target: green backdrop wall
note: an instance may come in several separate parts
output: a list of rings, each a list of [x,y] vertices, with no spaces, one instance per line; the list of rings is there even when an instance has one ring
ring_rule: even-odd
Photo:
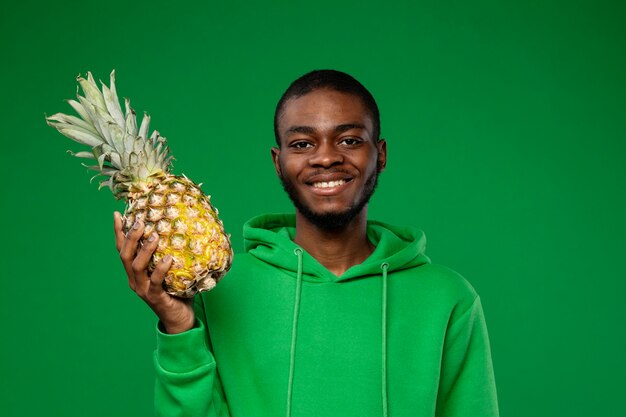
[[[175,171],[202,183],[221,213],[237,250],[242,250],[241,224],[258,213],[292,210],[270,166],[273,105],[291,80],[314,68],[334,68],[350,72],[370,88],[381,106],[383,135],[388,139],[389,164],[369,209],[372,217],[389,222],[419,226],[428,234],[430,258],[463,273],[481,294],[490,331],[502,416],[626,416],[624,397],[625,354],[626,208],[626,8],[619,1],[472,1],[425,2],[299,1],[250,2],[178,1],[156,6],[154,2],[113,0],[106,2],[5,2],[0,6],[1,108],[2,247],[1,268],[0,414],[4,416],[143,416],[152,414],[154,316],[128,288],[113,244],[112,212],[124,206],[89,182],[90,173],[64,151],[78,148],[44,123],[44,114],[71,111],[63,99],[74,97],[76,75],[90,70],[103,81],[115,67],[119,96],[130,97],[137,112],[150,111],[153,126],[169,139],[175,158]]]

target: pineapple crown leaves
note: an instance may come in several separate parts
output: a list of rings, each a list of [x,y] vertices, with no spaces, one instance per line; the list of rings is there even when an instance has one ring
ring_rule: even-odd
[[[166,139],[155,130],[148,136],[150,116],[145,113],[138,129],[135,110],[130,107],[130,99],[124,98],[125,112],[120,106],[115,85],[115,70],[110,73],[110,84],[108,88],[101,80],[102,90],[98,89],[91,72],[87,72],[87,79],[79,75],[77,79],[84,96],[79,95],[77,86],[77,100],[66,100],[80,117],[58,113],[46,117],[47,124],[57,129],[60,133],[81,144],[91,147],[91,151],[69,152],[75,157],[97,160],[97,165],[86,167],[99,173],[93,178],[100,176],[106,177],[100,184],[99,188],[109,187],[117,199],[126,198],[134,185],[150,183],[155,179],[169,172],[173,157],[169,155]]]

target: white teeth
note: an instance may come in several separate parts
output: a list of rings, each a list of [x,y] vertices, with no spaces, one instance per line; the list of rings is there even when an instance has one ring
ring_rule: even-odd
[[[336,180],[338,181],[320,182],[313,183],[314,188],[329,188],[338,186],[342,185],[347,181],[343,180]]]

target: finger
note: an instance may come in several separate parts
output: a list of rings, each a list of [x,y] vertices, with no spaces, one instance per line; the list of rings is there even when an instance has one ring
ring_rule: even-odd
[[[133,261],[133,272],[138,273],[145,272],[148,268],[152,255],[156,249],[159,243],[159,236],[154,231],[148,238],[142,242],[141,248],[137,253],[137,255]]]
[[[135,257],[139,241],[143,234],[144,225],[141,220],[137,220],[133,225],[126,235],[124,236],[120,252],[120,256],[125,263],[129,265]]]
[[[150,285],[148,270],[148,268],[152,255],[156,249],[158,244],[158,236],[156,233],[152,233],[142,244],[141,248],[138,252],[132,264],[133,276],[134,278],[135,290],[139,295],[143,297],[149,289]]]
[[[150,279],[149,297],[153,299],[161,296],[166,292],[163,288],[163,282],[168,271],[171,266],[172,262],[172,256],[168,254],[159,262],[150,276],[149,281]]]
[[[125,237],[123,230],[123,223],[121,215],[119,212],[115,211],[114,214],[114,227],[116,247],[117,251],[120,252],[124,241]]]
[[[137,251],[138,242],[143,233],[144,225],[139,219],[128,232],[124,238],[120,252],[120,259],[121,259],[129,281],[129,285],[134,291],[135,287],[135,278],[132,265]]]

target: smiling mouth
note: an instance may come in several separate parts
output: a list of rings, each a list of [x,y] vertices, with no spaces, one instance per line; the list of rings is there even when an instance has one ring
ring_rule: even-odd
[[[311,185],[315,188],[330,188],[337,187],[343,185],[350,180],[336,180],[334,181],[327,181],[315,182]]]

